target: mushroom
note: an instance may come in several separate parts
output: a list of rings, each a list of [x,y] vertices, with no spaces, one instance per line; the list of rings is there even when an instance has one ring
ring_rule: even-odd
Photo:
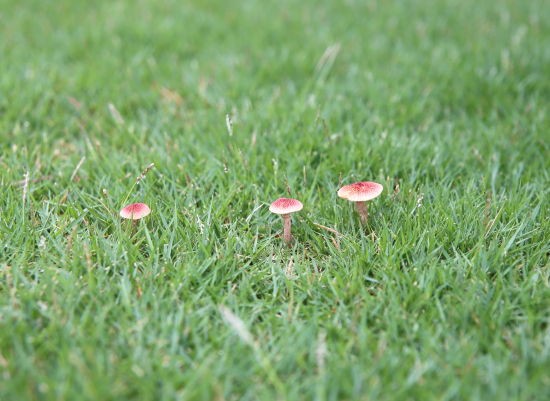
[[[289,198],[279,198],[270,205],[269,209],[272,213],[281,215],[283,219],[284,223],[283,237],[284,241],[287,245],[290,245],[292,240],[291,229],[291,213],[293,213],[302,210],[303,204],[299,201],[295,199]]]
[[[125,206],[120,212],[120,216],[125,219],[128,219],[136,221],[150,214],[151,210],[147,204],[141,203],[136,203]]]
[[[338,196],[349,201],[355,202],[356,209],[360,216],[361,223],[365,224],[368,218],[368,214],[366,201],[372,200],[380,195],[383,190],[383,186],[375,182],[358,182],[344,186],[338,190]]]

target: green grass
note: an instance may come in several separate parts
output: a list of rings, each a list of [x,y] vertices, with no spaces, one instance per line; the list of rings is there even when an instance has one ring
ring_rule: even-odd
[[[550,241],[549,190],[550,8],[544,0],[342,1],[93,1],[0,0],[0,401],[41,400],[541,400],[550,399]],[[381,197],[370,203],[370,224],[362,229],[351,205],[335,196],[339,185],[360,180],[378,181],[386,187]],[[295,244],[289,250],[281,242],[282,219],[269,213],[267,205],[279,196],[298,197],[306,207],[294,217]],[[128,193],[128,202],[147,202],[154,212],[134,228],[117,215]],[[156,165],[135,188],[135,179],[150,162]],[[226,114],[233,119],[233,136],[227,132]],[[338,230],[338,236],[318,225]]]

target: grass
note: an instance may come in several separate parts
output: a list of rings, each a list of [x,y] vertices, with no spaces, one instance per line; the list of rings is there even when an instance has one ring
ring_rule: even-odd
[[[84,1],[0,0],[0,400],[39,400],[544,400],[550,397],[549,171],[550,9],[544,1],[293,1]],[[385,193],[370,204],[369,226],[362,228],[351,205],[335,196],[340,184],[370,179],[384,184]],[[288,195],[302,200],[305,209],[294,216],[295,245],[288,250],[281,242],[282,219],[267,212],[270,201]],[[129,202],[146,201],[154,211],[134,229],[117,215],[126,196]],[[152,162],[155,166],[137,186],[136,177]],[[226,115],[232,120],[232,135],[226,125]]]

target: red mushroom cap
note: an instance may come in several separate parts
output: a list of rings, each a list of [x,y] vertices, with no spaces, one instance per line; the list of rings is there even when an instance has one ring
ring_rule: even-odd
[[[273,213],[283,215],[293,213],[302,210],[303,204],[299,201],[295,199],[289,198],[279,198],[270,205],[269,210]]]
[[[122,218],[134,220],[138,220],[150,214],[151,210],[147,204],[141,203],[134,203],[127,206],[120,210],[120,215]]]
[[[375,198],[379,196],[383,190],[383,186],[375,182],[370,182],[359,182],[344,186],[339,189],[338,193],[337,193],[339,197],[346,199],[350,201],[357,202],[367,201]]]

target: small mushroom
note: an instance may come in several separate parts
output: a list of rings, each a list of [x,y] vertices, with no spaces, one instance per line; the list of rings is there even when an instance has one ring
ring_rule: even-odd
[[[136,221],[150,214],[151,210],[147,204],[141,203],[136,203],[125,206],[120,212],[120,216],[125,219],[128,219]]]
[[[279,198],[271,204],[269,209],[272,213],[281,215],[283,219],[284,223],[283,236],[284,242],[288,245],[290,245],[292,240],[291,229],[291,213],[293,213],[302,210],[303,204],[299,201],[295,199],[287,198]]]
[[[362,224],[366,224],[368,217],[368,213],[366,201],[372,200],[380,195],[383,190],[383,186],[375,182],[370,182],[358,182],[344,186],[338,190],[338,196],[349,201],[354,202]]]

